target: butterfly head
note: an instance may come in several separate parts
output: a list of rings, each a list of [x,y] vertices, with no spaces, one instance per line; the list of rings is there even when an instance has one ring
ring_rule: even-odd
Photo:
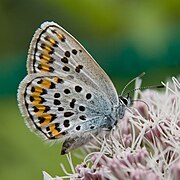
[[[129,94],[129,92],[127,96],[128,97],[119,96],[120,103],[121,101],[123,104],[124,105],[127,107],[129,107],[131,104],[132,103],[131,98]]]

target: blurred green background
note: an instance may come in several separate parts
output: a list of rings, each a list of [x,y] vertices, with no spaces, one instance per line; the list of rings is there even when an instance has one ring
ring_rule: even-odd
[[[128,81],[145,70],[146,74],[144,78],[143,85],[154,85],[159,83],[172,75],[177,76],[180,72],[180,0],[153,0],[149,1],[127,0],[75,0],[33,0],[29,1],[17,0],[0,0],[0,68],[0,112],[1,116],[0,137],[1,141],[0,154],[0,179],[6,180],[13,179],[24,179],[28,180],[37,179],[43,179],[42,174],[43,169],[52,175],[61,175],[62,172],[59,165],[62,161],[66,163],[66,158],[60,155],[60,144],[50,146],[28,130],[24,123],[17,106],[16,95],[19,82],[23,79],[26,74],[26,59],[29,46],[32,36],[41,23],[48,20],[56,22],[63,27],[81,42],[88,51],[97,61],[112,79],[119,93]],[[77,159],[74,159],[74,163],[77,164]]]

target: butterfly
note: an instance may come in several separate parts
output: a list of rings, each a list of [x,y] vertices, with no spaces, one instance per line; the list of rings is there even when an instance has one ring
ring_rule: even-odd
[[[123,118],[126,107],[129,105],[130,101],[129,97],[118,96],[115,88],[112,82],[108,76],[84,48],[79,42],[61,27],[57,24],[53,22],[44,22],[39,29],[35,32],[30,45],[27,61],[27,75],[22,81],[19,86],[18,93],[18,101],[20,110],[28,127],[37,134],[48,140],[58,140],[63,141],[61,153],[62,155],[85,144],[90,141],[92,137],[91,134],[95,136],[104,130],[109,131],[117,124],[118,120]]]

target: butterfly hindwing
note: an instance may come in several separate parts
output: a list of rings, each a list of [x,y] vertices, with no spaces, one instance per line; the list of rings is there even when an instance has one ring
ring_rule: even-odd
[[[40,74],[32,74],[28,75],[22,82],[19,89],[18,98],[19,103],[22,114],[26,117],[26,121],[29,127],[33,129],[38,132],[46,138],[51,139],[63,138],[65,139],[71,135],[74,135],[78,133],[82,133],[96,129],[100,127],[102,123],[104,115],[104,110],[106,113],[111,112],[111,102],[106,100],[105,100],[103,96],[99,97],[99,95],[93,88],[80,83],[76,80],[65,77],[56,76],[50,73]],[[97,101],[100,97],[102,101]]]

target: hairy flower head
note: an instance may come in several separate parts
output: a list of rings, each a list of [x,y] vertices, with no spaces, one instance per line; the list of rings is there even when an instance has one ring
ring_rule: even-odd
[[[102,179],[123,180],[141,180],[145,179],[150,180],[171,179],[178,180],[180,176],[180,92],[180,84],[178,80],[173,77],[170,83],[163,84],[165,87],[165,91],[161,92],[153,90],[144,90],[146,91],[136,93],[135,97],[140,96],[140,101],[136,101],[131,108],[128,109],[125,116],[109,134],[104,134],[98,137],[93,137],[93,140],[85,146],[85,149],[88,154],[82,163],[73,168],[71,156],[67,155],[70,165],[71,163],[72,173],[68,174],[66,171],[67,176],[63,178],[77,179],[98,180]],[[55,179],[62,179],[63,177],[52,178],[46,173],[44,173],[44,180]]]

